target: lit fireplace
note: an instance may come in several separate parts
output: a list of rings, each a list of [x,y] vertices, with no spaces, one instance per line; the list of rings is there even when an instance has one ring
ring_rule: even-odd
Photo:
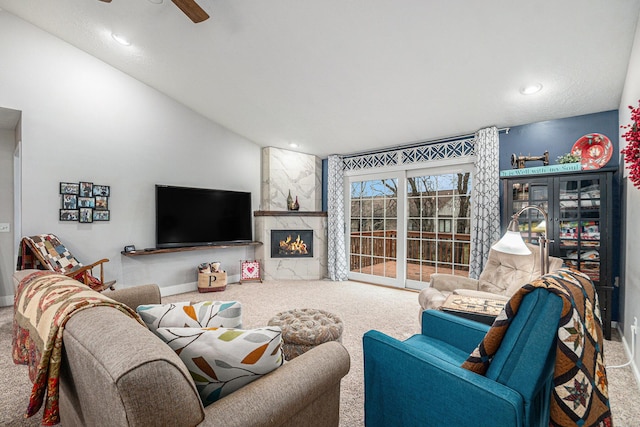
[[[271,230],[271,258],[290,258],[313,257],[313,230]]]

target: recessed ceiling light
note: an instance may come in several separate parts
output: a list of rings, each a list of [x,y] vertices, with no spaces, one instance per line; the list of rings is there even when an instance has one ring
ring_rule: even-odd
[[[298,148],[298,144],[294,143],[289,143],[289,147],[294,148]]]
[[[147,0],[150,2],[154,4],[162,4],[163,2],[163,0]]]
[[[520,89],[520,92],[524,95],[529,95],[534,94],[542,90],[542,84],[538,83],[536,83],[531,85],[525,86]]]
[[[124,46],[130,46],[131,44],[131,42],[125,38],[125,37],[115,33],[112,33],[112,38],[120,44]]]

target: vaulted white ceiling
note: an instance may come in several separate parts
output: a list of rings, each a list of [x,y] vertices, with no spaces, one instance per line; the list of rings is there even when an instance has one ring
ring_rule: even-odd
[[[640,0],[541,0],[537,1],[487,0],[197,0],[212,18],[195,25],[169,0],[157,5],[148,0],[112,0],[111,4],[95,0],[0,0],[0,7],[45,30],[181,102],[197,112],[260,145],[287,148],[289,143],[299,143],[299,151],[324,156],[334,153],[348,153],[473,132],[489,125],[505,127],[614,109],[618,107],[640,9]],[[518,91],[528,83],[542,83],[543,91],[526,97]],[[121,47],[110,37],[113,31],[130,39],[131,46]]]

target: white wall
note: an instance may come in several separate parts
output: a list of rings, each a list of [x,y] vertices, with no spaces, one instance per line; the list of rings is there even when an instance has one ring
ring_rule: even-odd
[[[239,260],[253,257],[253,249],[243,248],[209,250],[128,258],[119,253],[126,244],[135,244],[137,248],[153,247],[155,220],[154,183],[248,191],[252,191],[254,211],[258,208],[260,197],[260,147],[206,119],[151,88],[89,55],[5,12],[0,11],[0,106],[22,111],[22,235],[53,233],[85,264],[106,256],[111,262],[106,265],[106,277],[118,279],[121,287],[144,283],[159,283],[165,294],[195,287],[197,263],[219,259],[232,277],[239,273]],[[88,224],[59,221],[60,197],[58,193],[59,181],[87,181],[111,186],[111,221]]]
[[[626,184],[626,193],[623,197],[626,201],[626,209],[624,213],[627,222],[622,224],[622,232],[625,236],[625,243],[623,259],[625,260],[624,279],[622,298],[624,305],[621,309],[621,319],[625,342],[631,347],[631,334],[630,327],[633,323],[634,317],[638,318],[640,323],[640,261],[640,231],[637,226],[640,215],[640,189],[632,186],[630,182]],[[635,40],[631,56],[625,84],[619,108],[619,118],[621,126],[630,124],[630,111],[628,106],[638,107],[640,98],[640,43],[640,24],[636,31]],[[636,376],[640,384],[640,349],[636,343],[636,353],[633,366]],[[620,137],[620,148],[626,147],[626,141]],[[625,132],[623,128],[620,133],[621,135]],[[628,175],[626,168],[624,176]]]

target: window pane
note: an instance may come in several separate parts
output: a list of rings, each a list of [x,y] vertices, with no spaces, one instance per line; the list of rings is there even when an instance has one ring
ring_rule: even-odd
[[[362,238],[361,249],[361,253],[365,255],[372,255],[372,239],[369,237],[364,237]]]
[[[435,225],[435,221],[437,221],[433,218],[428,218],[430,219],[426,219],[422,220],[422,230],[423,232],[427,232],[434,233],[436,230]]]
[[[373,201],[370,199],[366,200],[362,200],[361,205],[362,203],[362,209],[361,213],[362,217],[366,218],[370,218],[372,216],[373,208]]]
[[[436,240],[422,240],[422,251],[421,260],[429,260],[433,261],[437,260],[437,247],[438,245]]]
[[[410,197],[407,202],[408,212],[408,216],[413,218],[421,216],[420,215],[420,198],[414,197]]]
[[[397,224],[397,220],[395,219],[386,219],[385,222],[385,226],[386,230],[388,233],[393,232],[393,233],[388,235],[395,237],[396,236]]]
[[[351,203],[351,218],[357,218],[361,216],[361,204],[359,200],[352,200]]]
[[[385,216],[388,218],[396,218],[397,214],[397,199],[395,198],[387,198],[386,201],[386,209]]]
[[[455,222],[456,226],[456,227],[454,231],[457,235],[458,234],[470,235],[470,220],[468,219],[459,219]],[[457,236],[460,237],[462,236]]]
[[[385,200],[383,199],[374,199],[372,202],[372,216],[375,218],[383,218],[385,214]]]
[[[380,179],[355,182],[351,183],[351,230],[352,240],[350,249],[353,256],[359,255],[359,265],[354,258],[351,264],[351,271],[388,277],[395,277],[396,269],[397,205],[397,179]],[[354,237],[358,236],[358,242]]]
[[[407,208],[409,219],[407,223],[407,236],[410,240],[407,247],[407,277],[423,281],[430,281],[430,275],[435,271],[468,276],[470,224],[470,198],[472,182],[470,173],[452,173],[433,176],[428,175],[407,179],[407,192],[409,196]],[[418,217],[422,220],[419,224]]]
[[[426,216],[436,216],[437,210],[437,201],[436,197],[430,196],[428,197],[424,197],[422,200],[422,210],[421,214],[423,217]]]
[[[407,259],[415,260],[419,260],[421,256],[420,255],[420,249],[421,245],[419,240],[412,239],[408,239],[407,242]]]
[[[416,231],[420,230],[420,225],[421,221],[418,219],[409,219],[407,223],[407,229],[410,231]]]

